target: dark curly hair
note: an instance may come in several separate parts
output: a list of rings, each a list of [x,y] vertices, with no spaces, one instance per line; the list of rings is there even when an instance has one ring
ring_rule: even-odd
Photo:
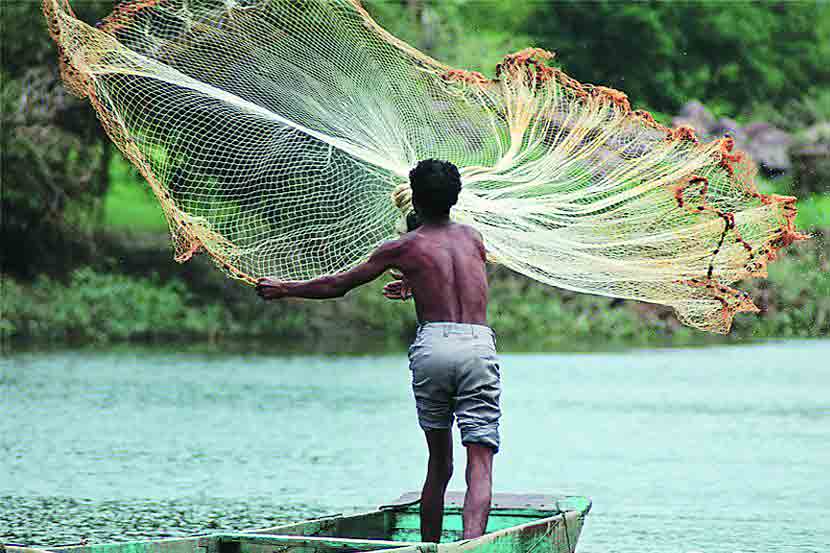
[[[431,159],[421,161],[410,171],[409,175],[413,198],[413,203],[417,204],[421,219],[437,218],[448,215],[452,206],[456,204],[461,187],[460,173],[457,167],[451,162]]]

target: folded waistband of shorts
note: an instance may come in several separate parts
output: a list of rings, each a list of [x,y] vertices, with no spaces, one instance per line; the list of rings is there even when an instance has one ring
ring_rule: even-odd
[[[484,336],[495,336],[495,333],[489,326],[477,324],[450,322],[428,322],[418,325],[417,333],[420,334],[427,332],[434,332],[443,333],[444,336],[455,335],[466,335],[475,337]]]

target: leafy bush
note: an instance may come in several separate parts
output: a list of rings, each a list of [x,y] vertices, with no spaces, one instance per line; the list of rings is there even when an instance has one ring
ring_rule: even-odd
[[[99,273],[87,267],[73,272],[68,283],[64,284],[47,276],[39,276],[31,286],[24,286],[9,278],[3,278],[3,328],[7,335],[66,340],[101,341],[196,335],[213,337],[226,321],[227,313],[216,304],[196,306],[192,296],[181,282],[160,283],[156,277],[139,278],[120,275]]]
[[[794,132],[799,131],[823,121],[830,121],[830,86],[825,85],[821,87],[815,86],[811,87],[802,94],[778,103],[772,103],[768,101],[758,101],[748,109],[748,121],[767,121],[778,127]]]
[[[624,302],[605,297],[577,294],[540,284],[498,268],[491,281],[489,312],[491,324],[498,334],[501,342],[509,345],[510,349],[533,350],[554,349],[582,344],[608,342],[633,345],[652,342],[665,336],[666,327],[662,322],[652,327]]]
[[[322,337],[388,336],[395,342],[414,327],[411,307],[385,300],[380,293],[381,283],[353,292],[347,299],[327,302],[272,302],[267,306],[255,298],[251,289],[229,282],[235,294],[244,294],[240,300],[217,299],[212,292],[196,293],[181,280],[173,279],[163,281],[155,274],[145,277],[107,273],[87,267],[73,271],[66,283],[41,274],[30,286],[3,274],[0,321],[0,331],[7,338],[92,342],[196,338],[209,340],[266,336],[288,339],[300,338],[313,340]]]
[[[266,304],[255,298],[252,290],[224,280],[225,287],[198,286],[194,288],[177,279],[163,280],[155,275],[141,277],[113,274],[85,268],[74,271],[66,283],[42,275],[28,286],[4,275],[2,282],[0,333],[6,338],[58,341],[100,342],[134,340],[189,340],[208,341],[257,338],[257,347],[284,346],[288,340],[300,348],[331,351],[402,348],[413,334],[416,324],[412,302],[391,302],[381,296],[382,281],[363,287],[338,300],[321,302],[291,300]],[[681,326],[668,309],[653,305],[573,293],[541,285],[499,267],[491,276],[489,316],[503,350],[537,350],[587,348],[600,343],[603,348],[696,343],[721,343],[766,337],[825,336],[830,332],[830,277],[824,233],[811,242],[794,246],[786,257],[770,266],[770,279],[742,283],[763,310],[761,316],[738,315],[731,337],[712,336]]]
[[[737,317],[734,331],[736,335],[747,337],[825,337],[830,335],[830,261],[827,254],[828,233],[816,233],[811,243],[792,245],[782,259],[769,265],[769,279],[748,282],[751,294],[763,312],[762,317]]]
[[[533,3],[534,9],[520,29],[538,39],[536,45],[557,51],[565,69],[578,80],[615,87],[628,93],[635,104],[673,112],[689,99],[702,99],[718,115],[736,115],[762,100],[778,107],[791,98],[798,98],[811,86],[830,87],[830,40],[830,4],[820,3],[623,3],[609,0],[595,2]]]

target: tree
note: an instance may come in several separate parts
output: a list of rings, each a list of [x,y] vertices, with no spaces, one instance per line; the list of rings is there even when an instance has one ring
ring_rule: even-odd
[[[623,3],[603,0],[589,3],[533,3],[534,11],[524,22],[523,30],[538,40],[540,46],[557,52],[559,63],[576,79],[617,88],[628,93],[634,103],[662,111],[674,111],[691,98],[704,100],[718,112],[734,114],[745,111],[756,101],[782,102],[801,95],[810,86],[830,86],[830,42],[827,38],[830,27],[830,3]]]
[[[70,96],[59,80],[57,51],[47,32],[44,18],[36,3],[22,2],[4,5],[0,16],[4,35],[2,43],[2,85],[0,89],[2,168],[3,193],[0,207],[2,218],[2,248],[0,259],[2,271],[26,277],[42,272],[60,273],[69,267],[67,261],[88,249],[87,237],[91,215],[108,186],[108,166],[111,147],[88,103]],[[95,1],[82,3],[79,11],[86,18],[102,17],[112,6],[110,2]]]

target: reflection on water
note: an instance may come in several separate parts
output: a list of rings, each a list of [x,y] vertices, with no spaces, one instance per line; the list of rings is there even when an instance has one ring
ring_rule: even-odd
[[[0,512],[3,530],[0,540],[6,543],[62,545],[78,544],[82,538],[92,542],[137,540],[195,534],[214,531],[247,529],[288,523],[299,518],[312,518],[326,513],[298,504],[282,507],[272,498],[245,498],[245,501],[211,501],[209,492],[191,497],[184,497],[174,500],[131,499],[107,500],[78,499],[66,497],[24,497],[14,496],[0,497],[4,506]]]
[[[74,351],[13,354],[0,362],[0,541],[54,545],[75,542],[84,536],[95,542],[136,539],[255,527],[330,513],[368,509],[420,487],[426,455],[410,395],[405,354],[314,356],[120,349],[108,352]],[[496,491],[566,492],[593,496],[594,508],[582,538],[580,552],[631,551],[645,552],[830,551],[830,491],[826,478],[830,424],[830,340],[719,348],[579,354],[503,354],[503,448],[495,462]],[[463,470],[457,470],[451,488],[463,489]]]

